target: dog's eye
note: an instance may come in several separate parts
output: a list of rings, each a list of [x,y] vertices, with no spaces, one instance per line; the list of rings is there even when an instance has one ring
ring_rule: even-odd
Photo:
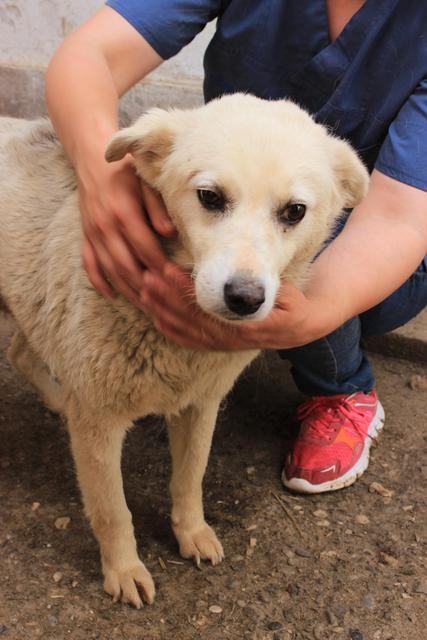
[[[305,215],[306,211],[306,205],[299,203],[290,203],[280,210],[279,215],[280,222],[284,222],[289,225],[294,225],[301,221]]]
[[[215,191],[207,189],[198,189],[197,192],[198,198],[203,207],[208,210],[213,211],[224,211],[226,203],[224,195],[220,192]]]

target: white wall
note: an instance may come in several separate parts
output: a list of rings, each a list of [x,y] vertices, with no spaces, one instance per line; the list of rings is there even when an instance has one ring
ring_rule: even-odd
[[[42,92],[42,75],[56,47],[66,35],[104,4],[101,0],[0,0],[0,69],[8,69],[7,83],[21,70],[32,74],[31,91]],[[213,32],[213,24],[209,26],[183,51],[172,60],[168,61],[152,74],[146,83],[147,87],[144,95],[139,88],[131,94],[125,102],[131,111],[140,107],[143,102],[144,107],[154,102],[192,104],[201,100],[202,65],[203,53]],[[0,92],[7,90],[5,77],[0,86]],[[19,102],[19,94],[13,99]],[[3,95],[3,103],[8,98]],[[19,82],[23,84],[21,74]]]

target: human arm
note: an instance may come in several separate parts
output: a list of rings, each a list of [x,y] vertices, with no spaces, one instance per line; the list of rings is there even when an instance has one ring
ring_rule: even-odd
[[[178,271],[176,267],[168,266],[165,271],[166,278],[152,273],[144,276],[143,302],[154,316],[158,328],[169,338],[189,348],[197,349],[234,350],[257,348],[288,348],[302,345],[328,334],[348,319],[380,302],[396,289],[414,272],[427,251],[427,192],[391,178],[378,171],[373,171],[368,195],[360,205],[355,208],[344,230],[322,253],[313,266],[311,276],[304,293],[285,282],[280,289],[274,309],[264,321],[224,324],[203,313],[188,294],[192,290],[191,279]]]
[[[142,274],[141,262],[150,267],[161,269],[166,262],[155,235],[148,224],[141,204],[144,200],[154,228],[164,235],[172,235],[174,230],[161,200],[147,188],[142,192],[128,157],[112,165],[103,160],[106,145],[118,128],[118,98],[161,63],[162,59],[142,36],[121,16],[109,7],[103,7],[100,11],[64,40],[50,63],[46,79],[46,94],[49,112],[56,130],[77,173],[84,234],[83,258],[91,283],[105,295],[113,297],[113,290],[109,283],[137,305]]]

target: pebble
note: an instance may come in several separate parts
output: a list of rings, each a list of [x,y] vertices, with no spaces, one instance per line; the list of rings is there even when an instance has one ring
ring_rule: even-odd
[[[413,589],[413,592],[427,595],[427,577],[416,582]]]
[[[326,519],[316,520],[315,524],[320,527],[328,527],[330,526],[330,522]]]
[[[327,619],[329,624],[333,626],[337,626],[338,625],[338,621],[336,616],[335,615],[332,610],[328,609],[327,608],[326,613]]]
[[[370,520],[369,519],[366,515],[362,514],[358,514],[355,519],[355,521],[359,524],[365,525],[369,524]]]
[[[413,375],[410,379],[409,383],[409,387],[413,390],[420,390],[427,391],[427,376],[419,375]]]
[[[256,468],[253,466],[248,466],[246,469],[246,473],[249,477],[253,475],[256,471]]]
[[[48,622],[50,626],[56,626],[58,624],[58,620],[56,616],[51,615],[49,616],[48,617]]]
[[[247,604],[246,601],[242,600],[238,599],[240,600],[237,600],[237,604],[240,608],[244,608],[246,605]]]
[[[313,514],[316,518],[327,518],[328,515],[327,512],[321,509],[318,509],[314,511]]]
[[[258,619],[258,614],[256,610],[251,607],[247,606],[243,608],[243,611],[246,616],[251,619],[254,620]]]
[[[33,502],[31,508],[31,509],[34,513],[41,505],[41,503],[39,502]]]
[[[365,640],[361,631],[357,629],[351,629],[350,632],[350,636],[351,640]]]
[[[214,614],[219,614],[223,611],[221,607],[217,605],[212,605],[209,607],[209,611]]]
[[[63,574],[62,573],[58,571],[53,574],[53,579],[55,583],[59,583],[62,579],[63,578]]]
[[[281,630],[283,627],[282,623],[278,621],[270,621],[272,622],[268,622],[266,626],[268,630],[274,631]]]
[[[380,555],[381,560],[383,563],[388,565],[392,567],[397,567],[399,563],[399,560],[393,556],[390,555],[383,552],[381,552]]]
[[[8,629],[4,624],[0,624],[0,635],[1,635],[5,634],[8,630]]]
[[[369,488],[369,492],[373,493],[377,493],[383,496],[383,497],[390,498],[392,497],[394,493],[392,490],[388,489],[381,484],[377,482],[374,482],[370,484]]]
[[[310,551],[305,549],[300,548],[296,548],[298,549],[295,549],[295,554],[301,557],[306,558],[310,558],[312,554],[311,553]]]
[[[67,516],[63,517],[58,517],[55,521],[55,528],[59,530],[63,530],[67,529],[71,521],[71,518]]]

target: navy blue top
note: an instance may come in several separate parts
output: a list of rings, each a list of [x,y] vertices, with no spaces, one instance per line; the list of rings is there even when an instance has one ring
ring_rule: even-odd
[[[209,100],[226,93],[245,91],[263,98],[291,98],[309,111],[317,121],[327,124],[337,135],[348,139],[359,152],[370,170],[374,167],[390,177],[427,191],[427,2],[423,0],[367,0],[332,44],[329,38],[325,0],[110,0],[106,2],[138,30],[163,59],[172,57],[201,31],[207,22],[218,18],[216,32],[207,49],[204,60],[205,75],[204,88],[205,99]]]

